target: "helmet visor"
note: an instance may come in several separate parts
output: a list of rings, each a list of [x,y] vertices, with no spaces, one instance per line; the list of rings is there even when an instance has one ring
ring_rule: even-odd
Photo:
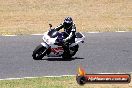
[[[73,23],[64,23],[64,28],[67,29],[71,28],[72,24]]]

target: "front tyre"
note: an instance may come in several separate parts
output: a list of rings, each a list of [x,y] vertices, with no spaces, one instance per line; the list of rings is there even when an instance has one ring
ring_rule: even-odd
[[[36,48],[33,52],[32,56],[34,60],[41,60],[44,56],[44,55],[46,48],[40,44],[40,45],[36,47]]]

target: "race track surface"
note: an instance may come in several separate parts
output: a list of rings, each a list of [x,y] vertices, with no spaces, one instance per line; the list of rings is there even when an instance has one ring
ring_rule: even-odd
[[[119,72],[124,73],[129,72],[127,73],[132,72],[132,32],[118,33],[112,33],[108,32],[110,33],[84,33],[85,37],[86,35],[85,43],[80,46],[79,50],[75,56],[70,60],[63,60],[55,58],[50,58],[44,57],[43,60],[33,60],[32,57],[32,52],[35,48],[35,47],[41,43],[42,39],[42,35],[34,35],[28,36],[30,35],[18,36],[11,36],[13,37],[5,36],[0,36],[0,79],[7,78],[25,77],[40,76],[48,76],[55,75],[53,76],[66,75],[76,75],[78,66],[82,66],[85,69],[87,73],[100,73],[104,72],[108,73]]]

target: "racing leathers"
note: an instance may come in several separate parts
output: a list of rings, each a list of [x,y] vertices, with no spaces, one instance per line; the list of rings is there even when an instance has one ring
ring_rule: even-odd
[[[67,29],[66,28],[64,24],[64,23],[61,24],[54,29],[58,31],[63,28],[64,28],[64,32],[63,33],[64,38],[63,41],[64,39],[64,44],[62,44],[62,46],[64,50],[64,52],[69,53],[70,53],[69,48],[69,44],[74,43],[75,42],[76,32],[76,27],[74,23]]]

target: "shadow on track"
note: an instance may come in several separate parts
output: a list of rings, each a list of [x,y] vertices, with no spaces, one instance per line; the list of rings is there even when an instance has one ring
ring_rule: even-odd
[[[56,57],[58,58],[49,57],[47,57],[41,60],[52,61],[72,61],[78,59],[85,59],[83,58],[77,57],[67,58],[69,59],[64,59],[60,57],[61,58]]]

